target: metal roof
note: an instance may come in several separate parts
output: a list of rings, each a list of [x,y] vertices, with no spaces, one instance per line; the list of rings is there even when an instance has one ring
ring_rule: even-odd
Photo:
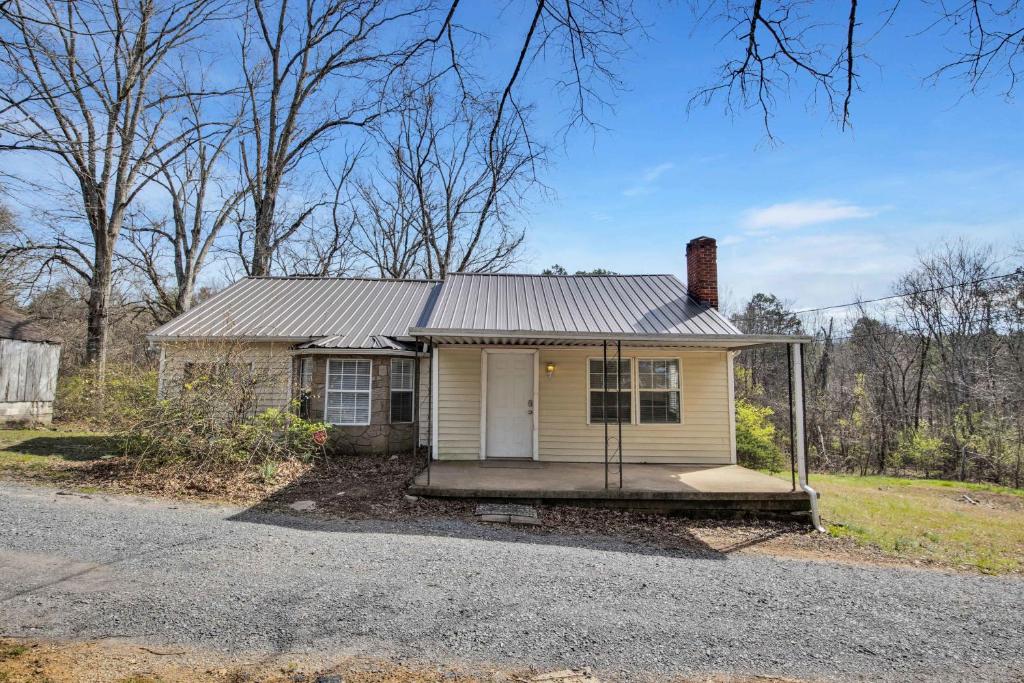
[[[589,335],[657,336],[668,335],[741,335],[740,331],[717,310],[698,302],[689,295],[686,286],[674,275],[634,275],[568,276],[486,274],[453,274],[446,279],[426,325],[411,330],[418,335],[453,334],[462,331],[473,336],[483,336],[488,333],[533,333],[582,336]]]
[[[428,336],[443,343],[486,343],[588,345],[614,339],[637,346],[661,345],[732,348],[808,340],[795,337],[744,335],[717,310],[693,300],[684,284],[673,275],[557,276],[486,274],[452,274],[445,281],[356,278],[244,278],[206,302],[149,334],[154,342],[182,339],[227,339],[295,342],[298,350],[316,353],[338,348],[402,354],[411,352],[415,336]]]
[[[39,342],[60,344],[61,340],[51,333],[40,323],[27,316],[15,312],[6,308],[0,308],[0,338],[22,341]]]
[[[155,330],[148,337],[155,341],[169,341],[177,339],[234,339],[308,342],[318,339],[324,348],[382,348],[381,337],[408,338],[410,328],[423,324],[440,284],[436,281],[356,278],[250,277],[238,281],[207,301]],[[382,346],[390,347],[394,342],[387,342]]]

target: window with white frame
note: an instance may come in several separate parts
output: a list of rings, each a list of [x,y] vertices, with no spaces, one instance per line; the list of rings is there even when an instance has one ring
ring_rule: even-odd
[[[328,360],[327,368],[325,420],[329,423],[336,425],[370,425],[371,387],[371,364],[370,360],[343,359],[345,360]]]
[[[639,423],[644,424],[678,424],[681,420],[679,359],[638,359],[637,366],[639,409]]]
[[[409,358],[394,358],[391,362],[390,387],[390,422],[395,423],[407,423],[413,421],[414,389],[414,360]]]
[[[631,361],[627,358],[617,361],[613,359],[606,362],[600,358],[589,359],[588,371],[589,419],[591,423],[617,423],[621,417],[621,423],[630,423],[632,418],[632,384]],[[607,377],[608,391],[605,393],[605,377]]]

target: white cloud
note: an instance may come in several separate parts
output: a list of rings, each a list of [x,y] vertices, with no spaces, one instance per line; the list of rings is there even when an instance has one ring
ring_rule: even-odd
[[[784,229],[791,229],[820,224],[860,218],[869,218],[876,215],[878,211],[853,204],[832,200],[820,200],[816,201],[799,201],[775,204],[765,207],[747,210],[743,215],[742,226],[751,231],[764,231],[771,228]]]
[[[650,183],[655,181],[665,173],[674,168],[674,164],[670,162],[664,162],[646,170],[641,177],[644,182]]]
[[[651,194],[655,189],[653,186],[659,178],[669,171],[675,168],[675,164],[671,162],[664,162],[644,170],[639,177],[638,181],[623,191],[623,195],[629,197],[639,196]]]

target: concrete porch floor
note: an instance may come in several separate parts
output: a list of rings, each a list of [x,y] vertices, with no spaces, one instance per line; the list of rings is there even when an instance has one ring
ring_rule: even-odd
[[[803,512],[809,510],[809,499],[803,491],[794,492],[788,481],[734,465],[626,464],[623,468],[623,486],[618,488],[618,466],[610,468],[608,490],[604,487],[605,468],[603,463],[509,462],[500,463],[475,461],[433,461],[430,468],[429,481],[426,469],[415,478],[408,492],[421,496],[586,504],[667,511],[703,511],[718,516],[731,513]]]

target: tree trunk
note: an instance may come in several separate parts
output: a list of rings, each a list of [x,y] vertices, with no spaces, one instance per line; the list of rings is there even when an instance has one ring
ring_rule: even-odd
[[[276,204],[275,197],[276,196],[267,190],[256,207],[254,238],[250,276],[269,276],[272,256],[273,223]]]
[[[93,408],[97,416],[103,413],[104,407],[109,325],[109,309],[112,287],[112,263],[110,251],[107,244],[100,242],[96,248],[96,257],[93,269],[88,306],[86,349],[86,361],[93,369],[97,390],[95,395]]]

